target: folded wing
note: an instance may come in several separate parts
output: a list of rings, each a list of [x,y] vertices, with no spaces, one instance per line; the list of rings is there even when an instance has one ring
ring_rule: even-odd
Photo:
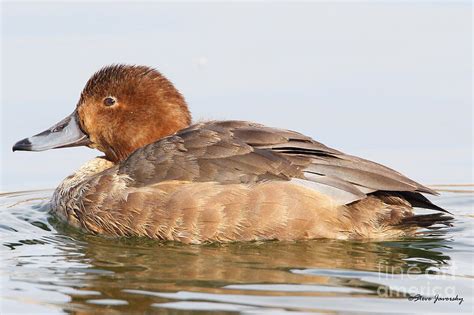
[[[421,193],[436,194],[434,191],[383,165],[343,153],[328,147],[308,137],[296,132],[278,129],[243,121],[213,121],[194,125],[179,132],[137,150],[119,166],[119,172],[124,173],[133,179],[133,185],[137,187],[149,185],[163,181],[174,180],[205,182],[218,182],[223,184],[240,183],[249,184],[269,180],[293,181],[311,188],[330,196],[338,204],[348,204],[365,198],[367,194],[388,193],[403,197],[414,206],[445,211],[428,201]]]

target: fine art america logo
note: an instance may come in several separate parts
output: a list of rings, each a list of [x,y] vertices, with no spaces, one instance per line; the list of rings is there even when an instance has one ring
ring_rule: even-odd
[[[417,266],[412,266],[407,268],[388,266],[383,266],[379,265],[379,279],[382,283],[386,281],[391,282],[395,279],[398,284],[397,286],[391,285],[389,286],[380,284],[377,290],[379,297],[392,297],[405,298],[409,301],[416,302],[427,302],[435,304],[445,302],[456,303],[460,305],[464,302],[464,298],[456,292],[455,282],[456,280],[456,267],[451,264],[449,272],[442,272],[437,268],[432,268],[422,269]]]

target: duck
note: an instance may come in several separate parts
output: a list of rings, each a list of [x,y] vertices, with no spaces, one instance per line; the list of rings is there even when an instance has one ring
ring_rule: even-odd
[[[104,67],[92,75],[81,92],[79,100],[72,114],[43,132],[19,141],[13,145],[13,151],[41,151],[66,147],[85,146],[101,151],[103,155],[92,159],[62,181],[53,194],[51,200],[51,212],[62,221],[85,232],[106,237],[140,237],[191,244],[273,240],[292,241],[323,238],[345,240],[380,240],[415,236],[421,228],[448,223],[453,219],[449,212],[431,202],[424,194],[437,195],[435,191],[383,165],[333,149],[301,133],[238,120],[192,122],[191,115],[184,97],[165,76],[150,66],[115,64]],[[435,210],[429,214],[415,214],[414,207]]]

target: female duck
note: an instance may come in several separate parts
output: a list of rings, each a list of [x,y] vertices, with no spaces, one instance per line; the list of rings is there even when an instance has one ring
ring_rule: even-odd
[[[113,65],[103,68],[89,79],[72,114],[46,131],[15,143],[13,150],[40,151],[55,148],[84,145],[102,151],[105,155],[89,162],[63,181],[52,196],[52,209],[58,216],[72,225],[89,232],[111,236],[138,236],[189,243],[264,240],[289,240],[319,238],[353,239],[368,238],[390,238],[413,234],[418,226],[426,226],[451,219],[441,214],[415,216],[411,207],[420,207],[444,211],[424,197],[421,193],[435,194],[435,192],[382,165],[337,151],[296,132],[272,128],[246,121],[213,121],[191,125],[191,117],[183,97],[165,77],[155,70],[144,66]]]

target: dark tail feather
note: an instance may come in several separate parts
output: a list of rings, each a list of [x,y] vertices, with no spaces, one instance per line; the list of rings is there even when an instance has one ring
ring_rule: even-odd
[[[413,226],[429,228],[431,227],[435,229],[434,225],[441,224],[447,226],[452,226],[451,222],[453,221],[454,217],[440,213],[436,213],[434,214],[420,215],[416,215],[409,217],[403,218],[401,222],[397,225],[407,227],[413,227]]]
[[[416,192],[398,192],[413,206],[411,207],[416,207],[435,210],[450,214],[453,214],[448,211],[434,204],[420,193]]]

